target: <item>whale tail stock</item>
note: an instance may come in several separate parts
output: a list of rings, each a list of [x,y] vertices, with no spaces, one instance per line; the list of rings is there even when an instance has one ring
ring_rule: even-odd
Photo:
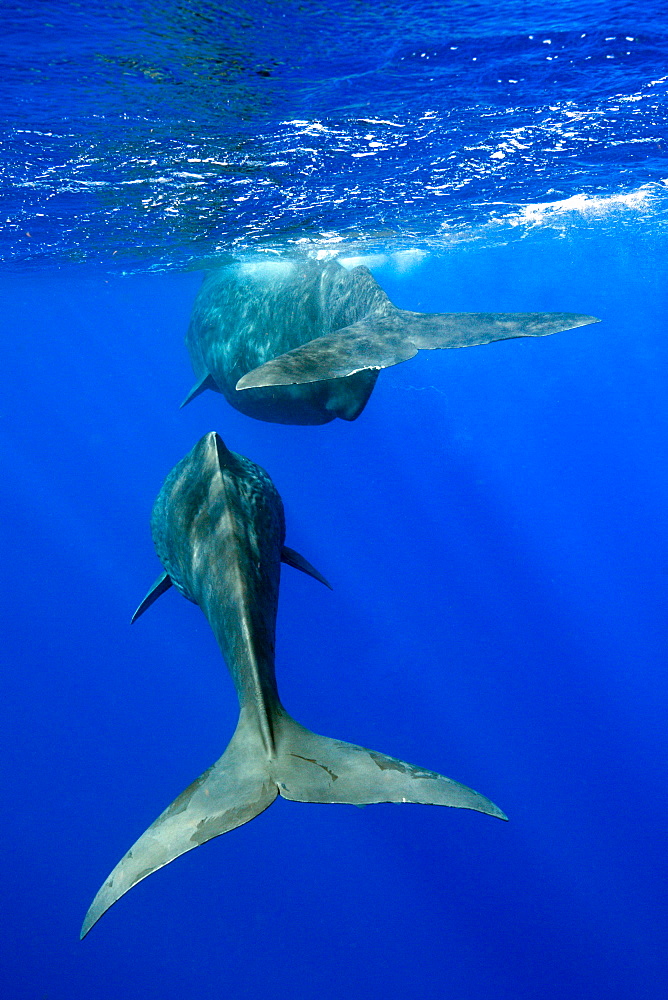
[[[212,839],[246,823],[265,810],[280,795],[292,801],[362,805],[385,802],[409,802],[472,809],[506,820],[505,814],[487,798],[447,777],[371,750],[311,733],[282,711],[273,715],[274,754],[267,755],[258,723],[242,710],[238,726],[223,756],[181,793],[132,846],[99,890],[86,915],[81,932],[82,939],[111,905],[141,880],[179,856]]]
[[[594,316],[568,313],[419,313],[392,307],[391,311],[377,315],[370,315],[351,325],[309,342],[265,363],[242,377],[236,384],[236,390],[273,386],[301,384],[335,378],[343,378],[361,370],[386,368],[410,359],[420,350],[447,349],[481,345],[504,339],[544,336],[599,322]]]

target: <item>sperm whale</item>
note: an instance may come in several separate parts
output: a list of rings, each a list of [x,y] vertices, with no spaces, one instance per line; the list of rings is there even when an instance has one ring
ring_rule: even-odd
[[[154,505],[151,524],[154,543],[164,570],[135,613],[135,619],[171,586],[201,607],[210,624],[232,676],[240,703],[239,722],[225,753],[170,804],[121,859],[97,893],[85,917],[81,933],[83,938],[109,907],[138,882],[186,852],[255,818],[279,796],[301,802],[364,804],[386,802],[409,802],[466,808],[504,819],[504,813],[486,797],[444,776],[378,752],[313,733],[296,722],[281,705],[275,677],[274,650],[281,560],[327,583],[307,560],[284,545],[285,529],[282,500],[267,473],[246,458],[230,451],[214,431],[204,436],[168,476]]]
[[[474,346],[504,339],[543,336],[598,322],[595,317],[571,313],[420,313],[396,308],[365,266],[347,269],[336,261],[299,260],[248,261],[223,267],[207,274],[194,304],[186,340],[197,382],[181,405],[185,405],[208,388],[223,394],[231,405],[247,415],[266,421],[297,424],[322,424],[337,418],[355,420],[367,404],[380,370],[412,358],[420,350]]]

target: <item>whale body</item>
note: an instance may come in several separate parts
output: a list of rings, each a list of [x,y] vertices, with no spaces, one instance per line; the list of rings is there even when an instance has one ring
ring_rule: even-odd
[[[88,911],[81,932],[82,938],[113,903],[141,880],[184,853],[251,820],[269,806],[277,796],[304,802],[366,804],[384,802],[410,802],[468,808],[506,820],[505,814],[486,797],[442,775],[365,748],[315,734],[297,723],[283,707],[278,693],[274,667],[274,647],[281,560],[327,582],[301,555],[284,546],[285,527],[282,501],[267,473],[249,460],[228,450],[215,431],[204,436],[168,476],[153,507],[152,536],[164,571],[139,606],[135,619],[170,585],[200,606],[211,626],[233,678],[240,704],[239,722],[225,753],[170,804],[128,851],[99,890]]]
[[[208,388],[223,394],[231,405],[247,415],[267,421],[296,424],[323,424],[337,418],[355,420],[365,407],[381,369],[409,359],[422,349],[455,348],[484,344],[503,339],[542,336],[598,322],[593,316],[570,313],[420,313],[396,308],[365,266],[346,269],[336,261],[307,259],[251,261],[229,265],[207,274],[194,304],[186,340],[197,381],[182,406]]]

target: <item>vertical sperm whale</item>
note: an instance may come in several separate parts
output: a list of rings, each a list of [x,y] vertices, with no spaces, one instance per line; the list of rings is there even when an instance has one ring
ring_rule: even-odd
[[[169,474],[154,505],[151,524],[154,543],[164,571],[137,610],[135,618],[171,585],[200,606],[211,626],[233,678],[240,704],[239,722],[225,753],[161,814],[118,863],[93,900],[82,926],[82,938],[116,900],[142,879],[188,851],[251,820],[269,806],[278,795],[294,801],[328,803],[410,802],[467,808],[505,819],[503,812],[484,796],[442,775],[365,748],[314,734],[295,721],[282,706],[275,679],[274,650],[281,560],[327,583],[303,557],[284,546],[285,528],[282,500],[265,470],[229,450],[215,431],[206,435]]]

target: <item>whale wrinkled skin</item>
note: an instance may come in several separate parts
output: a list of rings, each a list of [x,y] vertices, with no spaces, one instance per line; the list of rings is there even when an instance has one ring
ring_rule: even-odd
[[[473,809],[505,820],[505,814],[486,797],[440,774],[362,747],[314,734],[292,719],[281,703],[275,678],[274,652],[281,560],[327,583],[304,558],[284,545],[285,527],[282,501],[267,473],[247,459],[228,450],[215,431],[204,436],[168,476],[154,505],[151,526],[155,546],[164,570],[139,607],[135,618],[171,585],[204,611],[232,675],[240,703],[239,722],[223,755],[172,802],[122,858],[98,892],[89,909],[82,928],[82,938],[112,904],[143,878],[199,845],[246,823],[264,810],[278,797],[305,802],[366,804],[384,802],[410,802]]]
[[[352,421],[360,415],[370,397],[380,370],[413,357],[420,350],[474,346],[504,339],[542,336],[598,322],[595,317],[571,313],[420,313],[396,308],[365,266],[347,269],[336,261],[296,260],[249,261],[225,266],[206,275],[193,307],[186,342],[197,381],[182,406],[208,388],[222,393],[233,407],[256,419],[291,424],[323,424],[337,417]]]

